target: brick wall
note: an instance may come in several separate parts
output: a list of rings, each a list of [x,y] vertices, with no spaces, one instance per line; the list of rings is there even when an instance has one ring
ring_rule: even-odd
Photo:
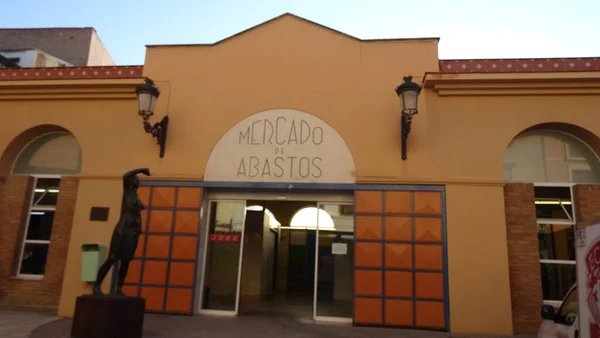
[[[87,66],[94,28],[54,28],[38,29],[0,29],[0,50],[23,49],[37,48],[51,55],[55,56],[76,66]]]
[[[0,221],[2,225],[0,233],[0,303],[14,305],[49,307],[57,307],[59,302],[72,225],[78,185],[78,178],[65,177],[61,180],[59,197],[57,203],[46,267],[46,272],[42,280],[23,280],[14,278],[19,257],[27,213],[29,209],[30,196],[33,186],[33,181],[30,177],[22,176],[7,176],[0,193]]]
[[[15,253],[19,253],[18,238],[22,236],[23,229],[21,225],[24,223],[28,209],[28,203],[33,181],[31,178],[24,176],[7,176],[2,179],[0,194],[0,303],[10,296],[9,291],[10,278],[14,273],[16,264]]]
[[[573,191],[573,196],[575,204],[575,208],[576,218],[578,225],[577,227],[580,228],[582,222],[588,222],[600,218],[600,185],[589,185],[579,184],[574,186]]]
[[[511,294],[513,322],[513,329],[515,334],[532,334],[536,333],[541,323],[540,311],[543,299],[538,244],[536,215],[533,184],[510,183],[504,186],[505,202],[505,210],[507,226],[507,237]]]

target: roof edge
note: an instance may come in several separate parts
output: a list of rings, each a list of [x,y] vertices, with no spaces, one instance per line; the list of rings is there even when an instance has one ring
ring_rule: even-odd
[[[146,48],[165,47],[191,47],[214,46],[234,38],[255,29],[280,19],[287,16],[293,17],[309,23],[337,33],[355,40],[362,42],[382,42],[405,41],[415,40],[430,41],[439,41],[440,37],[407,38],[370,39],[361,39],[349,34],[340,31],[316,22],[288,12],[282,14],[258,24],[257,24],[239,32],[217,41],[213,43],[185,44],[151,44],[145,45]]]
[[[95,28],[93,27],[32,27],[26,28],[20,27],[18,28],[0,28],[0,31],[7,30],[58,30],[70,30],[68,29],[77,30],[89,30],[87,29],[95,30]]]

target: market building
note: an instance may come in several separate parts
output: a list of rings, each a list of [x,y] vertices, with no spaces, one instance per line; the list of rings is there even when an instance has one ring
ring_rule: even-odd
[[[77,296],[90,292],[90,250],[107,245],[119,215],[123,173],[142,166],[151,169],[138,193],[145,205],[142,235],[126,281],[126,294],[145,297],[147,312],[192,315],[265,313],[278,312],[323,321],[480,334],[534,333],[542,320],[539,314],[542,303],[557,305],[575,280],[573,231],[579,222],[600,216],[600,123],[600,58],[481,60],[438,60],[438,38],[379,40],[361,40],[288,13],[214,44],[148,46],[144,66],[0,69],[0,111],[5,120],[0,133],[0,190],[0,303],[57,307],[59,315],[72,317]],[[144,128],[136,90],[146,79],[161,92]],[[167,137],[151,138],[146,129]]]

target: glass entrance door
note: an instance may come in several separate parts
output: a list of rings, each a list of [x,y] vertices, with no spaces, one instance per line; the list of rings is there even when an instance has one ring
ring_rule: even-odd
[[[202,293],[201,312],[222,312],[237,314],[239,305],[240,273],[243,250],[244,227],[246,215],[246,201],[209,201],[209,217],[207,227]]]
[[[353,314],[353,298],[354,276],[353,268],[354,254],[353,250],[354,232],[354,215],[353,204],[327,203],[319,203],[317,217],[317,235],[315,277],[314,316],[315,320],[331,320],[351,322]]]

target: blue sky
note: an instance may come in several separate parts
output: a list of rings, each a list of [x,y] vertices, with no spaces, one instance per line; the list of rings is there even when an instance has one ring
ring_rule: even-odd
[[[0,28],[39,27],[95,27],[117,65],[143,64],[146,44],[212,43],[287,12],[292,13],[359,38],[395,38],[440,37],[439,56],[443,59],[465,58],[578,57],[600,56],[600,0],[431,0],[427,1],[389,0],[167,0],[104,0],[100,1],[78,0],[31,0],[27,1],[10,1],[9,9],[0,10]]]

